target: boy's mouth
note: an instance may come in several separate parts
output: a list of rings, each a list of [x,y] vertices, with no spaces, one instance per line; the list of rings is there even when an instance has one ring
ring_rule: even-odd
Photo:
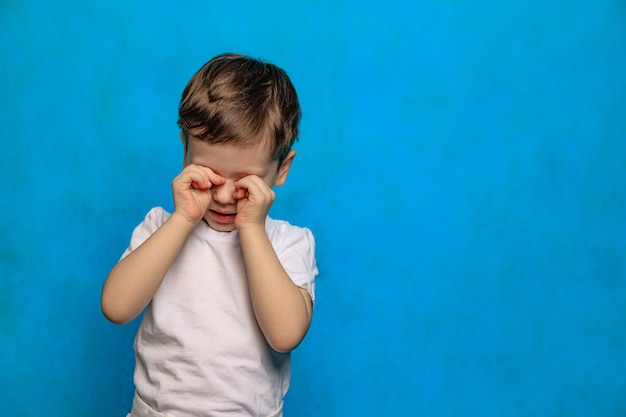
[[[236,217],[236,213],[226,213],[213,210],[209,210],[209,213],[211,217],[215,220],[220,223],[232,223]]]

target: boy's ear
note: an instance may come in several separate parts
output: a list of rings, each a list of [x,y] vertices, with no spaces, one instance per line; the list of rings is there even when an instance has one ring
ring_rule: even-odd
[[[296,154],[296,150],[290,150],[278,170],[278,173],[274,183],[275,186],[282,186],[286,181],[291,165]]]
[[[187,163],[187,159],[188,145],[185,135],[181,129],[180,136],[183,146],[184,153],[183,154],[183,167],[186,167]]]

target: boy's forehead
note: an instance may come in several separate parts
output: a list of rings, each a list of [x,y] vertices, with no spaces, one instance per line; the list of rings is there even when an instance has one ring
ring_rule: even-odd
[[[259,134],[254,137],[245,137],[222,140],[218,138],[213,140],[205,138],[205,133],[203,128],[191,128],[183,132],[190,142],[195,141],[210,144],[228,144],[243,149],[247,152],[251,150],[254,152],[261,152],[268,155],[268,159],[272,157],[273,149],[273,140],[262,133]]]
[[[237,174],[245,173],[261,175],[267,171],[269,167],[273,166],[276,162],[272,157],[270,149],[262,144],[243,144],[235,142],[220,142],[212,143],[190,135],[188,146],[189,157],[192,158],[190,162],[202,165],[206,165],[210,168],[219,168],[230,173]]]

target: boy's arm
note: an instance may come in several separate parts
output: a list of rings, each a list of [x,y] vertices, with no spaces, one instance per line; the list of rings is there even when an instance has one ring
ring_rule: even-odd
[[[171,264],[177,255],[193,227],[183,216],[173,213],[163,225],[141,245],[117,263],[109,274],[103,287],[101,299],[101,308],[106,318],[112,322],[119,324],[125,324],[137,317],[153,297],[159,287]]]
[[[251,300],[257,321],[266,339],[272,348],[280,352],[292,351],[303,339],[310,325],[312,316],[312,302],[307,291],[297,286],[289,277],[277,256],[265,230],[265,222],[269,208],[274,201],[275,193],[258,176],[248,176],[238,181],[238,211],[235,223],[239,232],[244,261],[248,278]]]
[[[103,313],[110,321],[120,324],[126,323],[137,317],[154,296],[173,261],[182,247],[188,235],[203,216],[211,200],[211,194],[207,191],[215,184],[221,184],[226,180],[207,168],[191,164],[187,166],[172,182],[175,208],[174,212],[163,225],[142,244],[117,263],[109,274],[103,287],[101,298],[101,306]]]
[[[273,349],[280,352],[287,352],[293,350],[303,339],[310,325],[312,317],[312,303],[307,290],[299,287],[288,276],[278,258],[264,229],[250,229],[240,230],[240,238],[249,285],[252,303],[257,321],[266,339]]]

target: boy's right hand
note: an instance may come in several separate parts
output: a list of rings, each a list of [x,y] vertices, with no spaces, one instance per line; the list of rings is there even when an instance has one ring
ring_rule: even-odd
[[[211,202],[212,196],[210,190],[213,185],[221,185],[225,183],[226,179],[217,174],[210,169],[199,165],[190,164],[184,168],[182,172],[173,180],[172,185],[175,209],[173,213],[178,213],[194,225],[202,219]]]

